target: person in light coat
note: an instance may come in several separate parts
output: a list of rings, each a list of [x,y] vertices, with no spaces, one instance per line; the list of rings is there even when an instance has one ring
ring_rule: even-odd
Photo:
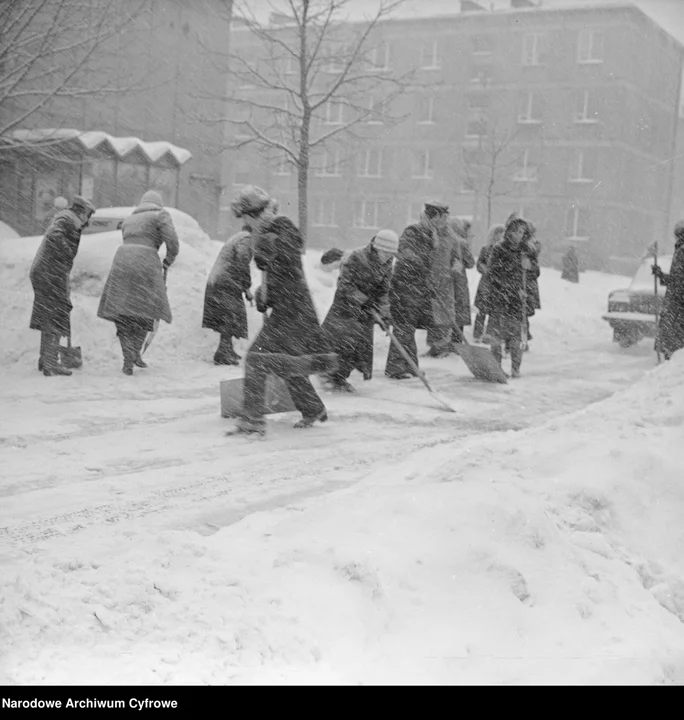
[[[134,366],[142,368],[148,367],[141,357],[141,350],[147,335],[153,329],[155,321],[163,320],[169,324],[173,319],[168,299],[165,281],[166,272],[176,259],[179,251],[179,241],[169,212],[164,209],[161,195],[155,191],[147,191],[132,214],[123,221],[122,227],[123,243],[116,251],[99,303],[98,316],[115,324],[120,342],[124,361],[122,370],[125,375],[132,375]],[[158,254],[163,244],[165,248],[165,257],[162,262]]]

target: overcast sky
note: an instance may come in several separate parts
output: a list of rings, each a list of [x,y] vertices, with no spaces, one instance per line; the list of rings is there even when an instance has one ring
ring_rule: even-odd
[[[633,0],[633,4],[638,5],[658,22],[671,34],[684,44],[684,0]],[[398,14],[404,16],[419,16],[449,14],[458,14],[460,6],[459,0],[406,0]],[[543,7],[593,6],[591,5],[626,4],[624,0],[542,0]],[[238,2],[245,2],[256,11],[267,16],[271,8],[285,8],[287,4],[282,0],[238,0]],[[376,0],[352,0],[353,4],[362,12],[368,13],[377,4]],[[493,6],[498,9],[510,7],[510,0],[477,0],[485,7]]]

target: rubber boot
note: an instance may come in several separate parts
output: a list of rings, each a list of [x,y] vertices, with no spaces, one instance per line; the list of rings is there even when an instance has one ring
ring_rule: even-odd
[[[222,334],[220,337],[220,342],[214,357],[214,363],[218,365],[239,365],[239,359],[233,349],[231,336]]]
[[[58,375],[67,376],[71,376],[72,372],[59,364],[58,355],[59,335],[52,333],[44,333],[45,339],[45,343],[43,357],[43,374],[48,377]]]
[[[119,334],[119,338],[122,350],[123,360],[123,365],[122,370],[123,374],[131,376],[133,373],[133,368],[136,356],[136,350],[134,345],[131,340],[131,335],[127,332]]]
[[[511,378],[520,378],[520,369],[522,361],[523,353],[523,349],[521,345],[515,344],[511,349]]]

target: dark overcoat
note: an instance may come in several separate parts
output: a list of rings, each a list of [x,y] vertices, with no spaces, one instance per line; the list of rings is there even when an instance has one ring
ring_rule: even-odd
[[[381,264],[374,248],[370,245],[350,253],[341,268],[333,303],[321,327],[327,332],[332,348],[340,358],[353,358],[354,362],[353,368],[361,372],[366,380],[372,379],[374,319],[370,311],[370,306],[378,307],[382,315],[389,315],[389,288],[392,269],[392,262]]]
[[[684,238],[678,238],[675,243],[675,248],[669,274],[665,275],[662,282],[666,285],[666,289],[659,324],[659,340],[660,348],[667,357],[684,347]]]
[[[337,365],[337,359],[326,334],[319,323],[304,273],[302,262],[303,239],[298,229],[290,219],[284,216],[278,216],[260,231],[254,246],[254,258],[258,268],[264,271],[264,281],[256,293],[257,308],[261,313],[272,312],[265,316],[264,325],[249,349],[246,360],[274,374],[284,377],[306,376],[334,371]]]
[[[202,326],[222,334],[236,338],[248,338],[247,316],[244,298],[244,294],[250,290],[251,284],[250,263],[252,259],[252,251],[250,245],[250,233],[242,231],[230,238],[223,246],[210,273],[205,290]]]
[[[539,257],[541,250],[541,244],[537,241],[533,239],[529,241],[529,245],[531,252],[528,256],[532,264],[532,268],[526,272],[526,279],[528,307],[528,316],[534,315],[536,310],[541,309],[539,284],[538,279],[540,275],[540,268]]]
[[[34,292],[34,300],[30,322],[30,328],[66,336],[70,334],[70,313],[73,307],[71,302],[69,278],[81,239],[82,222],[72,210],[68,209],[57,213],[50,222],[30,269],[30,279]]]
[[[428,228],[420,223],[406,227],[399,240],[399,245],[390,285],[389,296],[392,319],[394,323],[425,329],[433,327],[433,302],[436,298],[433,281],[432,264],[434,249],[434,242],[432,234]]]
[[[124,317],[131,317],[153,321],[161,319],[170,324],[172,317],[158,251],[163,245],[167,246],[164,266],[169,267],[175,260],[179,251],[179,242],[170,214],[158,204],[145,202],[138,206],[131,215],[124,220],[122,225],[123,243],[116,251],[108,277],[105,283],[98,310],[98,316],[111,321]]]
[[[481,275],[474,301],[474,304],[478,311],[485,315],[489,314],[489,302],[488,298],[489,290],[489,281],[487,275],[487,269],[493,246],[494,245],[485,245],[480,251],[477,261],[477,270]]]
[[[490,323],[487,330],[488,334],[503,340],[517,337],[521,337],[523,317],[523,272],[525,272],[525,283],[529,292],[530,280],[539,275],[539,264],[535,264],[536,250],[531,243],[524,242],[517,246],[506,232],[503,238],[493,246],[488,266]],[[523,271],[523,257],[527,257],[532,263],[532,270]],[[525,310],[525,317],[530,315],[531,302],[528,295]]]

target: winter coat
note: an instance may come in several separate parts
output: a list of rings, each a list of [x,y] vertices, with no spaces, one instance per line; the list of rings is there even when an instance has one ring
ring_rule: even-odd
[[[104,287],[97,313],[99,317],[113,321],[121,317],[132,317],[153,320],[162,319],[169,324],[172,318],[158,251],[164,243],[166,247],[166,256],[162,265],[167,268],[173,263],[179,251],[179,242],[170,214],[158,204],[145,202],[138,206],[131,215],[124,220],[122,225],[123,243],[116,251],[109,274]]]
[[[538,280],[540,273],[539,255],[541,251],[541,245],[537,241],[533,239],[529,243],[533,253],[529,256],[532,264],[532,268],[526,272],[526,284],[528,307],[528,316],[534,315],[537,309],[541,309],[540,294]]]
[[[455,311],[456,307],[455,296],[456,282],[453,267],[454,263],[458,258],[458,240],[448,227],[441,231],[432,233],[434,250],[432,256],[432,286],[434,294],[432,304],[432,322],[434,327],[452,327],[457,323]]]
[[[392,323],[427,329],[433,325],[433,301],[437,298],[433,284],[432,265],[434,242],[431,230],[421,223],[406,227],[399,240],[399,246],[391,280],[389,294]],[[444,307],[449,308],[445,301]]]
[[[489,314],[489,302],[488,298],[489,292],[489,281],[487,275],[487,269],[493,246],[491,245],[485,245],[480,251],[477,262],[477,269],[481,276],[476,293],[474,303],[479,312],[485,315]]]
[[[356,360],[354,368],[363,374],[365,380],[372,379],[374,319],[370,309],[372,305],[378,308],[382,316],[389,315],[389,288],[392,271],[392,263],[381,264],[373,247],[370,245],[350,253],[341,268],[333,303],[322,325],[323,329],[327,332],[332,348],[341,357],[353,356]]]
[[[570,247],[563,257],[562,262],[562,271],[561,278],[570,282],[579,283],[579,259],[576,251],[574,247]]]
[[[474,267],[475,261],[469,246],[466,240],[457,237],[455,240],[455,259],[463,266],[459,269],[458,265],[452,269],[453,284],[454,288],[455,312],[455,321],[458,326],[466,326],[471,325],[471,306],[469,284],[466,270]]]
[[[302,259],[303,239],[298,229],[289,218],[280,215],[262,229],[255,242],[254,257],[258,268],[264,271],[264,281],[256,293],[257,309],[264,314],[270,307],[271,311],[265,318],[263,327],[249,349],[246,360],[282,377],[306,376],[333,371],[337,365],[337,359],[325,332],[320,326],[303,270]]]
[[[532,262],[533,269],[525,271],[525,279],[528,292],[530,287],[530,279],[534,277],[535,271],[536,249],[531,243],[524,242],[517,247],[507,233],[493,246],[487,272],[489,283],[489,306],[491,318],[487,333],[503,340],[520,336],[523,319],[523,271],[522,261],[525,256]],[[530,316],[530,300],[528,294],[525,316]],[[536,262],[536,273],[539,274],[539,266]]]
[[[70,313],[72,309],[69,278],[80,243],[82,228],[82,222],[72,210],[68,209],[59,212],[54,216],[47,229],[30,269],[30,279],[34,292],[34,300],[30,322],[30,328],[65,336],[70,334]]]
[[[236,338],[247,338],[248,334],[247,316],[243,294],[249,292],[251,285],[250,263],[252,258],[252,251],[249,243],[250,233],[242,231],[238,233],[226,241],[215,262],[208,279],[205,291],[202,326],[222,334]]]
[[[669,274],[663,275],[662,283],[666,286],[666,290],[659,322],[659,344],[662,351],[667,357],[684,347],[684,238],[678,238],[675,243],[675,248]]]

